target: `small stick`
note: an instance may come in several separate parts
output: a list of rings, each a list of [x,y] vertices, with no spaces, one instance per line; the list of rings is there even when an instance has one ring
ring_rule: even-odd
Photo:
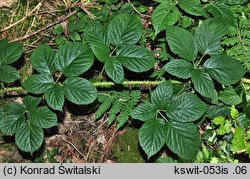
[[[3,32],[13,27],[23,21],[29,17],[33,15],[34,12],[36,12],[36,10],[40,8],[42,5],[42,3],[46,0],[42,0],[32,11],[21,19],[10,25],[0,30],[0,32]]]
[[[126,0],[130,3],[131,3],[131,6],[135,12],[141,16],[143,18],[147,18],[151,17],[151,16],[144,14],[140,13],[131,2],[130,0]]]
[[[76,13],[78,11],[73,11],[73,12],[69,14],[64,18],[48,25],[48,26],[42,28],[36,31],[31,34],[25,35],[16,39],[15,39],[9,42],[15,42],[25,40],[35,35],[39,34],[39,33],[44,31],[64,21]]]

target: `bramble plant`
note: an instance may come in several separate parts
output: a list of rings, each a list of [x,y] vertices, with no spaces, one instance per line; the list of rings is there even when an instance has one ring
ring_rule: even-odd
[[[240,23],[236,23],[231,8],[235,6],[243,7],[246,1],[225,0],[221,1],[193,0],[180,0],[176,1],[156,0],[151,2],[154,7],[149,24],[141,23],[148,15],[142,14],[148,12],[147,8],[138,2],[136,8],[131,2],[123,4],[114,1],[117,6],[111,6],[113,1],[101,1],[101,12],[94,10],[97,20],[93,21],[86,16],[79,15],[67,24],[68,35],[62,35],[65,29],[60,25],[55,26],[53,33],[56,37],[57,50],[47,45],[39,45],[32,53],[30,61],[34,71],[25,81],[21,83],[22,87],[16,87],[16,82],[20,77],[16,68],[10,65],[19,60],[24,51],[21,43],[10,43],[5,39],[0,41],[0,70],[1,94],[11,91],[24,91],[29,94],[23,98],[22,103],[8,103],[0,109],[0,130],[3,135],[15,135],[15,143],[22,151],[33,153],[41,147],[44,140],[44,134],[43,130],[57,125],[57,117],[54,111],[64,112],[65,100],[77,105],[88,105],[96,102],[100,104],[96,112],[95,120],[99,120],[107,112],[107,123],[108,127],[115,123],[117,130],[123,128],[130,118],[141,121],[139,132],[139,143],[149,159],[153,156],[159,156],[166,147],[176,154],[181,160],[202,162],[227,161],[236,162],[232,154],[239,153],[250,154],[249,136],[250,80],[242,77],[247,77],[249,70],[248,48],[249,34],[245,27],[249,22],[242,16],[237,15]],[[149,93],[146,97],[136,88],[141,85],[148,85]],[[144,81],[130,81],[129,72],[138,80],[135,74],[142,73]],[[216,143],[218,138],[219,151],[211,152],[207,147]],[[177,162],[169,157],[160,157],[156,162]],[[237,29],[241,29],[243,40],[237,36]],[[87,73],[92,70],[96,72],[92,77]],[[124,87],[117,91],[111,86]],[[197,130],[197,126],[202,126],[203,132]],[[145,47],[149,40],[153,45]],[[244,47],[243,51],[237,51],[238,47]],[[151,85],[157,86],[152,92]],[[100,88],[110,87],[105,91]],[[222,155],[217,158],[211,155]]]

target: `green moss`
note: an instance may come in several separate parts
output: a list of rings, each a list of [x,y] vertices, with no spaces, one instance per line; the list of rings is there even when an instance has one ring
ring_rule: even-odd
[[[145,161],[142,156],[141,153],[139,146],[138,137],[139,130],[137,129],[129,129],[122,135],[118,136],[118,140],[117,141],[113,146],[111,151],[114,156],[119,163],[144,163]]]

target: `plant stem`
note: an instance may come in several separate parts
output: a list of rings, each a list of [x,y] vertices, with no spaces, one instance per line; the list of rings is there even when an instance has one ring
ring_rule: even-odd
[[[125,81],[120,85],[129,86],[144,85],[158,85],[162,82],[164,81]],[[92,84],[96,87],[110,87],[116,85],[115,83],[111,82],[96,82]]]
[[[246,84],[250,84],[250,79],[244,78],[240,80],[242,81],[241,82]]]
[[[109,55],[109,57],[111,57],[115,51],[116,51],[119,46],[116,46]]]
[[[150,81],[146,80],[144,81],[125,81],[120,85],[125,86],[130,86],[147,85],[158,85],[165,81],[164,80],[160,81]],[[8,92],[16,91],[17,92],[25,93],[27,92],[24,88],[20,87],[12,87],[8,88],[0,89],[0,94],[2,94]],[[99,87],[111,87],[117,85],[113,82],[94,82],[93,85],[98,88]],[[244,78],[240,80],[243,83],[250,84],[250,79]],[[169,80],[174,84],[178,84],[181,82],[174,80]]]
[[[145,85],[158,85],[164,81],[125,81],[120,85],[126,86],[130,86]],[[19,92],[26,93],[26,90],[24,88],[20,87],[12,87],[8,88],[5,88],[0,90],[0,94],[13,91]],[[111,82],[94,82],[93,85],[98,88],[99,87],[111,87],[116,85],[115,83]],[[181,83],[175,80],[171,80],[172,83],[176,84]]]
[[[102,81],[102,77],[104,72],[104,68],[105,70],[104,65],[99,75],[98,76],[98,81],[101,82]]]
[[[0,94],[13,91],[20,92],[26,93],[24,92],[26,92],[24,88],[20,87],[11,87],[9,88],[5,88],[0,90]]]
[[[203,54],[199,61],[195,64],[194,68],[197,69],[198,65],[199,66],[203,59],[206,54]]]

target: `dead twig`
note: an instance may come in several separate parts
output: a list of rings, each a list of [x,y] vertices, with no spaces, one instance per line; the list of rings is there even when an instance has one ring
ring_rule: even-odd
[[[49,24],[49,25],[38,30],[30,34],[26,35],[23,36],[18,38],[11,41],[9,42],[15,42],[25,40],[44,31],[45,31],[50,28],[58,24],[63,22],[76,13],[78,11],[74,11],[71,13],[69,13],[66,17],[59,20],[53,23]]]
[[[25,20],[29,17],[33,15],[33,13],[37,11],[37,9],[39,9],[42,5],[45,0],[42,0],[36,7],[21,19],[12,24],[11,24],[8,26],[0,30],[0,32],[3,32],[15,26]]]
[[[85,157],[79,149],[72,143],[66,140],[61,139],[60,141],[64,142],[68,144],[72,147],[83,157]]]
[[[143,18],[149,18],[152,16],[144,14],[143,14],[139,12],[131,2],[130,0],[126,0],[130,3],[131,3],[131,6],[134,11]]]
[[[89,11],[85,6],[84,3],[81,2],[78,4],[81,9],[93,20],[97,19],[96,18],[96,16]]]
[[[110,149],[110,147],[111,147],[114,140],[116,138],[117,132],[114,128],[112,134],[107,143],[104,147],[103,153],[102,154],[100,158],[100,160],[102,163],[105,156],[106,156]]]

